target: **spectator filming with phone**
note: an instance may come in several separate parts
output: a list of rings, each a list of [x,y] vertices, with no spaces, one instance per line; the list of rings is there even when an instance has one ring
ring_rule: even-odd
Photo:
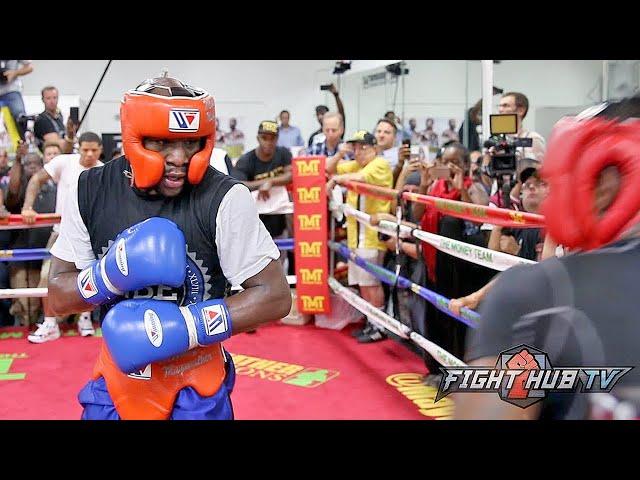
[[[62,113],[58,107],[58,100],[59,96],[58,89],[53,86],[46,86],[41,90],[42,100],[45,106],[45,110],[36,118],[34,126],[34,132],[38,148],[42,151],[46,142],[57,142],[63,153],[72,153],[74,145],[76,141],[76,133],[79,126],[79,111],[77,107],[72,107],[69,116],[65,126]]]

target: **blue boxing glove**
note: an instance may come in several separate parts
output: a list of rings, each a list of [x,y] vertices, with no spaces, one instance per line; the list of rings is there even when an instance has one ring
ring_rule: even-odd
[[[153,217],[137,224],[121,232],[101,260],[98,260],[78,274],[77,287],[85,302],[95,305],[99,305],[113,301],[126,292],[160,284],[175,287],[183,286],[185,280],[187,259],[184,234],[175,223],[165,218]]]
[[[148,299],[122,300],[108,311],[102,325],[102,334],[113,359],[122,372],[129,373],[140,370],[150,363],[160,361],[185,352],[194,348],[220,342],[232,336],[231,318],[224,299],[215,299],[190,305],[186,307],[178,307],[174,302]]]

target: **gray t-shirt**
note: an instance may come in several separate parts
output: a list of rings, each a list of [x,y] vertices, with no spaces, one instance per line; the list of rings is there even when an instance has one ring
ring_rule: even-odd
[[[22,92],[22,82],[18,76],[12,82],[4,83],[0,83],[0,96],[12,92]],[[22,66],[30,64],[32,60],[0,60],[0,67],[9,70],[16,70]]]
[[[640,351],[636,343],[640,335],[640,324],[637,320],[635,299],[640,295],[640,284],[636,281],[640,258],[640,239],[634,238],[620,241],[592,252],[548,259],[535,265],[515,266],[500,274],[479,309],[481,319],[477,329],[468,331],[465,361],[497,356],[503,351],[524,343],[547,353],[554,367],[619,366],[634,367],[611,392],[616,397],[640,390]],[[541,419],[586,419],[590,393],[549,393],[542,403]]]

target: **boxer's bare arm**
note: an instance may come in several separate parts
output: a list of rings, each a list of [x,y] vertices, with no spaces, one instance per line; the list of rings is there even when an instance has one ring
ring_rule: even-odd
[[[48,300],[50,308],[52,308],[56,315],[66,315],[94,310],[95,306],[85,302],[79,292],[76,284],[79,271],[74,263],[64,261],[52,255],[50,273],[48,281]]]
[[[242,283],[243,291],[226,299],[227,304],[232,320],[234,334],[253,329],[260,324],[283,318],[290,312],[291,304],[291,296],[289,287],[280,262],[272,260],[262,271]]]
[[[279,319],[284,317],[290,312],[291,304],[291,294],[280,262],[272,261],[262,271],[245,281],[241,286],[246,290],[227,299],[227,303],[234,326],[234,334],[253,329],[260,324]],[[92,310],[94,306],[85,302],[79,293],[76,284],[79,271],[73,263],[63,261],[53,255],[49,280],[49,303],[56,315],[64,315]]]

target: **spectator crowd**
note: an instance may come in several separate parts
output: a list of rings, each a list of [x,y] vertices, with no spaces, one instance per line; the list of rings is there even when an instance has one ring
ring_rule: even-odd
[[[243,153],[245,133],[238,129],[236,118],[231,118],[225,131],[219,124],[211,165],[243,182],[259,201],[290,196],[292,158],[296,155],[326,155],[327,194],[344,194],[346,203],[376,219],[395,218],[395,202],[358,194],[345,188],[349,180],[479,205],[493,205],[537,214],[548,188],[538,173],[546,150],[544,137],[522,126],[530,106],[526,96],[518,92],[502,93],[498,112],[517,115],[517,133],[506,138],[531,138],[531,146],[517,149],[515,170],[508,172],[492,171],[492,158],[500,154],[495,148],[482,148],[477,131],[481,116],[481,101],[469,109],[460,128],[451,119],[446,131],[435,133],[433,118],[427,117],[423,130],[412,117],[406,129],[393,111],[383,112],[375,125],[358,125],[346,132],[344,105],[335,84],[328,89],[335,99],[336,110],[320,104],[314,110],[320,128],[306,136],[294,125],[290,110],[282,109],[275,120],[264,120],[257,126],[257,148]],[[30,61],[3,61],[1,66],[0,102],[7,105],[24,135],[12,159],[7,148],[0,148],[0,218],[21,213],[26,224],[34,223],[37,213],[55,212],[63,215],[60,199],[82,171],[112,160],[103,156],[101,136],[88,131],[78,135],[78,125],[58,109],[59,90],[50,84],[41,90],[44,109],[31,125],[24,122],[25,113],[20,94],[20,77],[34,70]],[[363,259],[393,271],[399,265],[400,274],[452,300],[449,307],[458,313],[462,307],[476,308],[491,287],[495,271],[455,258],[419,241],[384,236],[348,216],[339,229],[348,247]],[[413,293],[384,285],[375,277],[349,260],[346,282],[372,305],[391,314],[417,332],[458,357],[463,357],[466,328]],[[511,229],[453,218],[427,205],[402,201],[403,222],[411,227],[534,261],[556,253],[556,245],[546,242],[543,229]],[[28,339],[36,344],[60,338],[59,322],[75,320],[54,317],[45,299],[25,298],[0,301],[0,325],[23,325],[33,330]],[[47,287],[48,260],[0,263],[0,288]],[[58,228],[0,230],[0,249],[49,248],[55,240]],[[273,238],[293,238],[291,214],[259,216]],[[353,334],[360,343],[384,341],[388,335],[369,321]],[[426,352],[422,352],[426,370],[424,384],[438,385],[438,363]],[[90,311],[78,316],[77,327],[81,336],[94,334]],[[417,145],[437,148],[436,158],[414,151]],[[290,273],[294,273],[293,254],[281,256]]]

